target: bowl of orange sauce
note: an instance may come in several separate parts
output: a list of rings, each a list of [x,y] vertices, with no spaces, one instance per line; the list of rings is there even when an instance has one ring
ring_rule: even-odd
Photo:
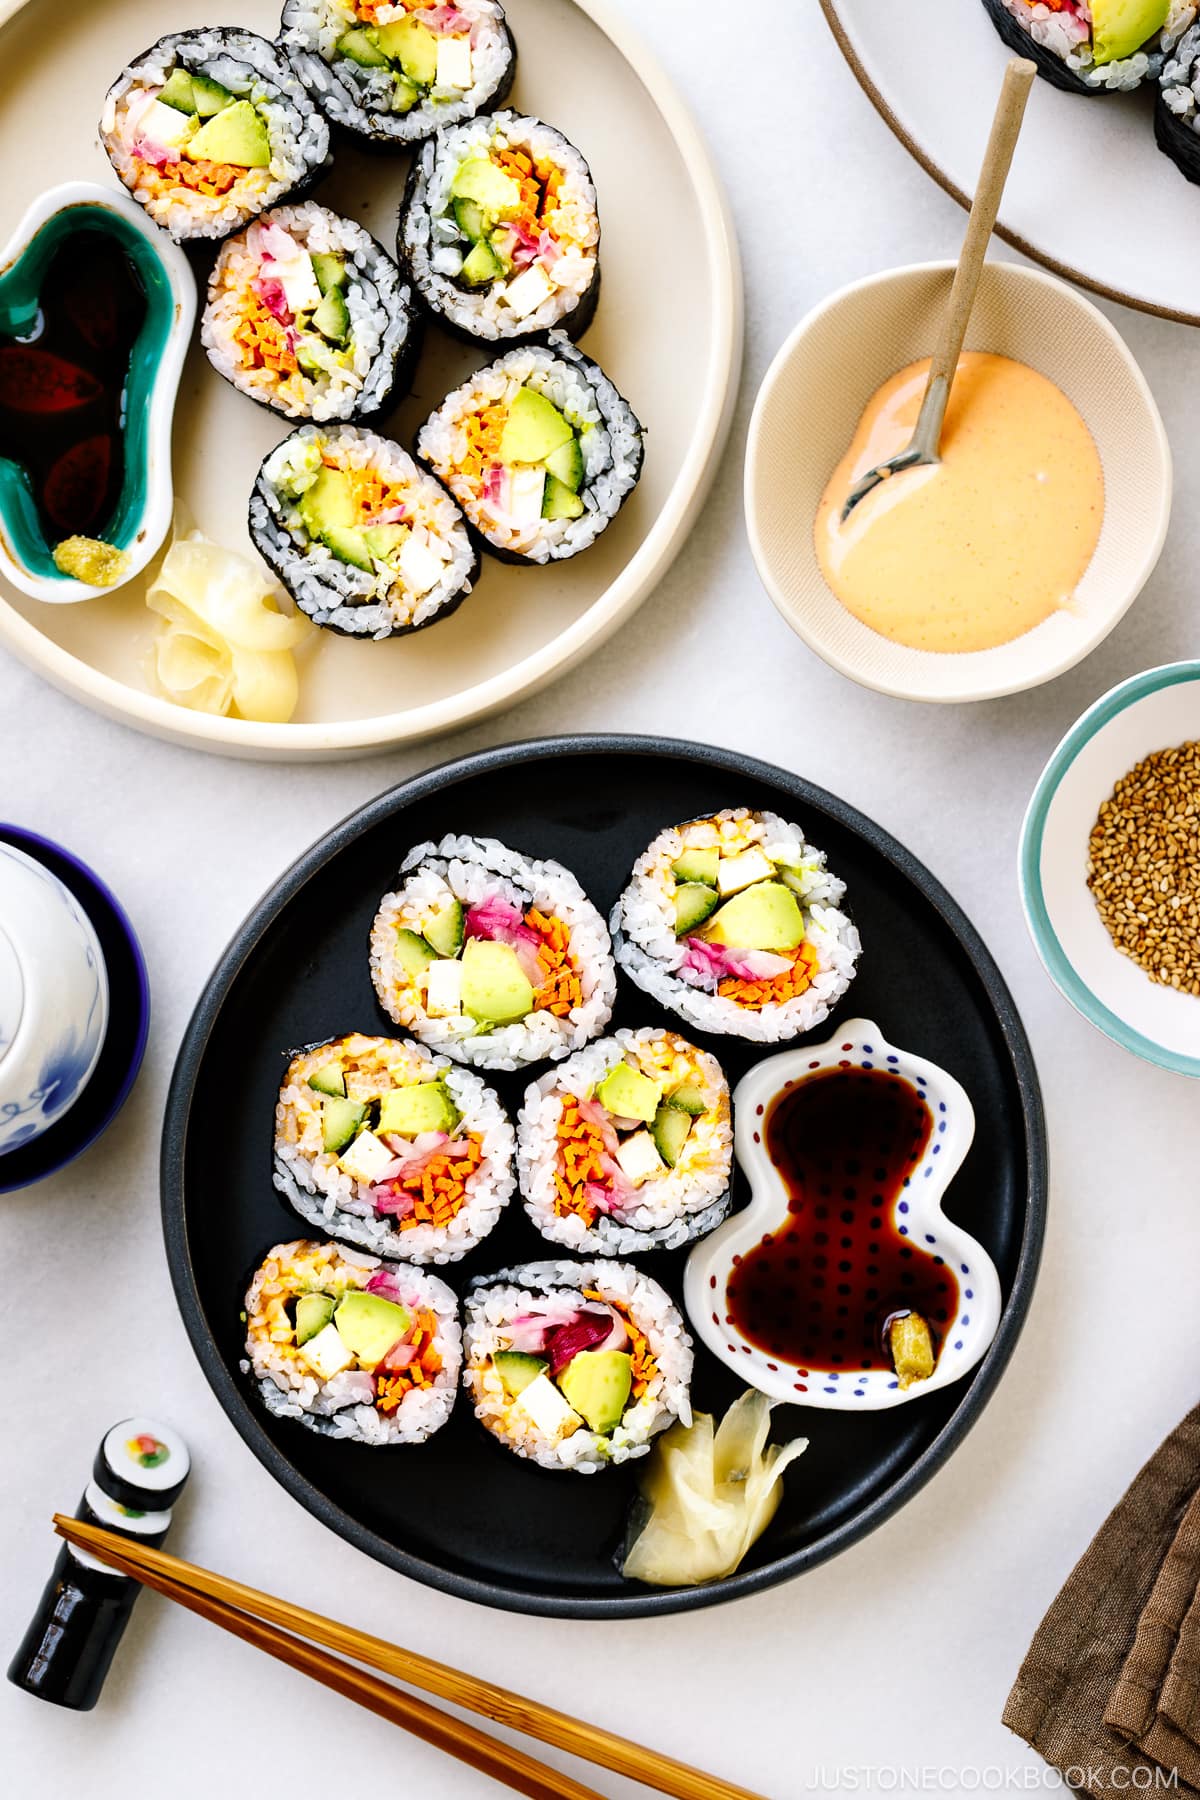
[[[1111,631],[1149,579],[1161,552],[1170,515],[1173,470],[1167,437],[1151,391],[1121,335],[1090,301],[1043,271],[994,260],[984,271],[947,411],[939,464],[890,476],[843,518],[842,505],[854,480],[908,443],[915,421],[954,266],[937,262],[883,272],[835,293],[800,322],[772,362],[753,408],[746,458],[745,507],[752,552],[771,599],[797,634],[832,666],[865,686],[900,697],[945,703],[992,698],[1041,684],[1079,662]]]

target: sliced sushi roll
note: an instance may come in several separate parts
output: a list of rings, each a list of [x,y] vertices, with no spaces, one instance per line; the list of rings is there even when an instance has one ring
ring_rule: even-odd
[[[768,1043],[789,1039],[818,1025],[848,989],[861,947],[858,931],[840,907],[846,885],[827,869],[825,855],[806,842],[801,828],[770,813],[738,809],[687,822],[661,832],[634,865],[631,879],[614,907],[610,921],[618,964],[643,990],[697,1028]]]
[[[299,1051],[288,1065],[276,1108],[274,1184],[308,1225],[383,1256],[422,1264],[454,1262],[476,1246],[494,1227],[515,1186],[513,1130],[495,1094],[476,1076],[412,1043],[356,1033]]]
[[[575,1251],[620,1256],[658,1248],[676,1249],[716,1228],[729,1212],[732,1141],[729,1089],[717,1059],[669,1030],[622,1030],[585,1048],[529,1086],[518,1119],[518,1170],[526,1211],[542,1235]]]
[[[291,419],[344,420],[378,413],[396,388],[406,386],[418,336],[410,287],[402,283],[395,263],[360,225],[310,201],[298,206],[274,209],[224,243],[209,281],[207,303],[201,320],[201,340],[215,369],[242,392]]]
[[[615,1001],[616,981],[608,930],[573,874],[553,860],[530,860],[494,840],[453,835],[415,847],[403,861],[398,888],[383,897],[371,931],[371,973],[383,1011],[430,1047],[460,1061],[491,1069],[512,1069],[569,1055],[603,1030]]]
[[[475,1280],[466,1298],[464,1381],[479,1420],[504,1446],[544,1467],[587,1473],[645,1455],[654,1436],[677,1420],[690,1424],[691,1339],[669,1294],[627,1262],[562,1260],[534,1263]]]
[[[249,504],[249,531],[256,548],[302,609],[317,624],[343,635],[380,639],[417,630],[451,614],[472,589],[480,563],[459,508],[443,487],[398,445],[367,430],[347,425],[322,426],[302,425],[271,452],[263,462]]]
[[[1155,129],[1158,145],[1190,182],[1200,182],[1200,29],[1200,23],[1191,26],[1167,56],[1162,70],[1155,114]]]
[[[1195,0],[984,0],[985,6],[1004,42],[1019,54],[1032,58],[1043,77],[1064,91],[1086,94],[1130,91],[1159,76],[1165,55],[1196,16]]]
[[[576,339],[590,324],[598,297],[600,231],[595,191],[585,158],[560,132],[538,119],[506,111],[441,130],[423,145],[410,173],[399,225],[398,253],[426,307],[459,336],[492,342],[525,338],[556,327]]]
[[[250,31],[216,28],[165,36],[123,70],[105,97],[100,126],[102,143],[117,174],[152,219],[178,240],[225,237],[277,203],[307,187],[329,160],[329,128],[278,47]]]
[[[454,124],[502,104],[513,84],[516,49],[499,0],[395,0],[285,0],[279,41],[316,103],[331,122],[377,148],[401,148],[429,136],[439,127]]]
[[[332,1243],[300,1240],[273,1246],[254,1274],[245,1297],[246,1355],[240,1368],[253,1377],[261,1404],[276,1418],[288,1418],[327,1436],[384,1446],[421,1443],[446,1422],[453,1408],[463,1352],[455,1294],[438,1278],[420,1269],[380,1260]]]
[[[639,480],[643,457],[643,430],[634,412],[602,370],[559,333],[549,333],[545,343],[517,347],[467,379],[431,415],[418,433],[417,455],[452,492],[487,549],[505,561],[543,563],[570,558],[593,543],[618,512]]]

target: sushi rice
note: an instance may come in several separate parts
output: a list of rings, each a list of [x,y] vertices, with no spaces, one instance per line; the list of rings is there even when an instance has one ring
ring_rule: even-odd
[[[643,432],[639,420],[603,370],[555,331],[543,343],[517,347],[471,376],[436,408],[418,432],[417,455],[449,489],[490,551],[502,558],[541,564],[570,557],[591,545],[615,517],[639,479],[643,457]]]
[[[371,930],[371,974],[383,1011],[432,1049],[479,1067],[508,1070],[568,1055],[604,1030],[616,998],[616,981],[608,930],[573,874],[554,861],[529,859],[494,840],[452,835],[416,846],[404,859],[397,889],[384,895]],[[512,1005],[492,1005],[494,975],[512,998]],[[476,980],[485,991],[475,997]]]
[[[249,527],[253,543],[301,608],[316,623],[344,635],[379,639],[416,630],[452,613],[470,591],[478,571],[478,559],[457,504],[400,446],[367,430],[348,425],[300,426],[266,457],[250,500]]]
[[[729,1089],[716,1058],[671,1031],[653,1029],[621,1030],[579,1052],[529,1086],[518,1119],[518,1171],[526,1212],[542,1235],[574,1251],[623,1256],[658,1248],[675,1250],[716,1228],[729,1212],[732,1147]]]
[[[262,212],[309,185],[329,160],[329,128],[275,44],[249,31],[217,28],[165,36],[124,69],[107,93],[101,115],[101,140],[117,174],[152,219],[178,240],[225,237]],[[213,145],[212,127],[225,131],[224,141]]]
[[[769,1043],[787,1040],[820,1024],[848,989],[861,948],[858,931],[840,907],[846,885],[827,869],[825,855],[806,842],[802,828],[771,813],[737,808],[662,831],[634,865],[631,880],[617,901],[610,920],[617,962],[639,987],[698,1029]],[[765,899],[770,911],[765,921],[751,915]],[[746,907],[741,897],[758,888],[759,900]],[[752,936],[768,938],[771,943],[745,943]]]
[[[627,1262],[559,1260],[534,1263],[477,1279],[466,1296],[464,1381],[481,1424],[507,1448],[544,1467],[588,1474],[647,1454],[653,1437],[677,1420],[691,1424],[689,1388],[693,1366],[692,1344],[681,1315],[664,1289]],[[565,1398],[562,1383],[570,1390],[572,1368],[598,1353],[628,1359],[628,1393],[618,1421],[608,1430],[594,1430]],[[575,1344],[587,1345],[571,1357],[566,1353]],[[569,1330],[572,1339],[554,1339]]]
[[[299,1240],[273,1246],[255,1272],[245,1298],[246,1354],[240,1369],[254,1378],[259,1399],[273,1417],[291,1419],[323,1435],[381,1446],[421,1443],[446,1422],[453,1408],[463,1352],[456,1296],[437,1276],[330,1243]],[[347,1343],[337,1322],[347,1295],[374,1295],[372,1324],[377,1341],[367,1354],[358,1354]],[[296,1304],[306,1298],[328,1322],[301,1343]],[[396,1331],[391,1347],[382,1342],[377,1321],[383,1312],[383,1338]]]
[[[279,41],[316,103],[334,124],[378,146],[397,149],[426,137],[440,126],[451,125],[504,102],[515,74],[515,48],[499,0],[455,0],[453,5],[423,0],[285,0]]]
[[[512,1127],[495,1094],[477,1076],[410,1042],[354,1034],[300,1051],[289,1063],[276,1108],[274,1184],[309,1226],[383,1256],[423,1264],[456,1262],[493,1230],[514,1189]],[[397,1107],[407,1131],[388,1126],[388,1112]]]
[[[395,264],[360,225],[310,201],[301,205],[274,209],[225,242],[211,276],[200,338],[215,369],[242,392],[292,419],[342,420],[377,412],[393,392],[416,348],[415,318],[410,288],[402,284]]]
[[[585,158],[560,132],[538,119],[506,111],[443,129],[423,145],[410,174],[399,226],[398,255],[429,310],[451,329],[470,338],[494,341],[526,338],[557,327],[578,338],[590,322],[598,296],[600,230],[594,185]]]

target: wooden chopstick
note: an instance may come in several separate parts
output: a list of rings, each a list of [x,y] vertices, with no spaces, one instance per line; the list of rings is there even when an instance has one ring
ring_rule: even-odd
[[[284,1663],[532,1800],[604,1800],[595,1790],[510,1746],[285,1631],[273,1630],[250,1615],[158,1571],[143,1568],[127,1551],[133,1547],[128,1539],[55,1514],[55,1529],[69,1542],[79,1542],[106,1563]]]
[[[128,1572],[156,1587],[160,1581],[301,1635],[525,1735],[530,1736],[681,1800],[762,1800],[762,1796],[521,1695],[208,1570],[72,1518],[56,1514],[54,1524],[60,1534],[108,1560],[118,1559]],[[381,1683],[389,1695],[397,1691]]]

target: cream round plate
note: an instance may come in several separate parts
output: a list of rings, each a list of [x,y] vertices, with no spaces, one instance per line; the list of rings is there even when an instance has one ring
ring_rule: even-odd
[[[1006,241],[1054,271],[1115,300],[1190,324],[1200,324],[1200,189],[1190,185],[1154,143],[1152,94],[1082,96],[1062,93],[1042,79],[1035,86],[1004,197],[998,231]],[[979,0],[920,0],[920,4],[887,4],[877,0],[820,0],[826,19],[862,87],[889,127],[935,180],[964,206],[975,187],[984,137],[982,116],[989,114],[1008,52]]]
[[[644,600],[676,555],[701,505],[728,427],[741,363],[741,284],[735,237],[706,148],[683,103],[610,0],[505,0],[520,54],[512,105],[546,116],[578,144],[594,170],[603,230],[601,303],[583,347],[609,371],[648,429],[645,474],[621,515],[593,549],[571,562],[543,569],[510,568],[488,558],[476,590],[452,618],[416,635],[384,643],[352,643],[325,632],[302,656],[300,708],[286,727],[209,717],[178,707],[149,690],[143,669],[154,626],[138,583],[112,596],[69,607],[46,607],[0,583],[0,643],[74,697],[141,730],[213,751],[299,759],[360,753],[445,731],[511,704],[566,670],[599,644]],[[149,12],[143,0],[101,0],[72,12],[68,34],[49,0],[0,1],[0,45],[8,94],[0,118],[0,161],[5,171],[4,216],[14,221],[41,187],[70,178],[114,181],[94,127],[105,89],[122,65],[163,32],[236,21],[271,37],[277,29],[281,0],[246,0],[234,10],[205,0],[164,0]],[[221,381],[193,342],[180,387],[174,437],[176,491],[203,530],[231,547],[247,547],[246,506],[258,463],[289,426]],[[361,220],[390,251],[408,157],[370,157],[338,145],[334,167],[315,197]],[[404,443],[450,386],[488,359],[429,331],[413,393],[383,417],[380,429]]]

